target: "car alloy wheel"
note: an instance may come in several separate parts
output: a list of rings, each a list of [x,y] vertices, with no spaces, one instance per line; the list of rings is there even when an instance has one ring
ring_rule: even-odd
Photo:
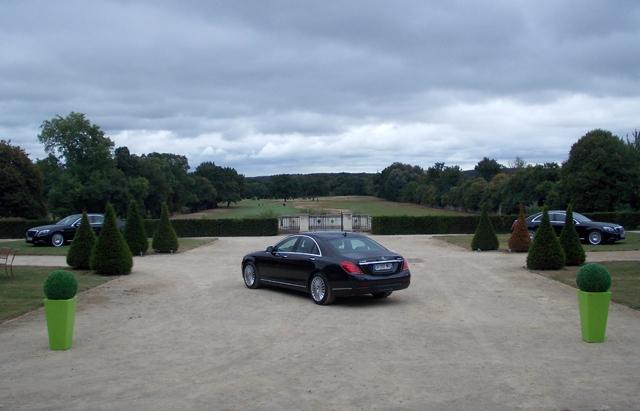
[[[324,276],[320,274],[315,274],[312,279],[309,287],[311,296],[313,300],[316,304],[325,305],[331,304],[333,302],[334,298],[328,283]]]
[[[243,270],[243,276],[244,282],[247,288],[253,289],[259,287],[259,282],[255,266],[251,263],[247,263]]]
[[[588,233],[588,240],[591,245],[599,245],[602,241],[602,236],[601,232],[595,230]]]
[[[51,244],[55,247],[59,247],[63,245],[64,245],[64,238],[62,234],[60,233],[56,233],[52,235],[51,240]]]

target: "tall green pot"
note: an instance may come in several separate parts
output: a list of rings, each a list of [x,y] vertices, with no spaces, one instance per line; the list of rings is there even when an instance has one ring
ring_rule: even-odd
[[[608,315],[608,310],[611,297],[611,292],[585,292],[578,289],[578,296],[581,324],[582,337],[583,341],[591,343],[597,343],[604,342],[605,338]]]
[[[44,302],[47,324],[49,340],[49,346],[51,350],[66,350],[71,348],[73,340],[75,316],[76,304],[76,296],[67,300],[50,300],[45,297]]]

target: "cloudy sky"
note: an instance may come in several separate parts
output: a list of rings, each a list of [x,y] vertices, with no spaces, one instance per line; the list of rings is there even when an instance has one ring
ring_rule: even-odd
[[[527,0],[457,1],[300,1],[66,1],[1,0],[0,5],[0,136],[24,147],[34,159],[45,155],[37,137],[41,121],[73,111],[83,112],[119,145],[139,154],[155,151],[188,155],[192,167],[205,160],[235,167],[247,176],[289,172],[356,171],[375,172],[397,160],[426,167],[439,160],[469,168],[485,155],[506,163],[517,156],[531,162],[564,161],[571,145],[590,128],[606,128],[622,136],[640,127],[640,1],[531,1]]]

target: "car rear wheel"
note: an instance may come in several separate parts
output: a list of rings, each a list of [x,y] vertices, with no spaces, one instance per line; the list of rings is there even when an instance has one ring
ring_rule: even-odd
[[[55,247],[60,247],[65,244],[64,237],[61,233],[60,233],[54,233],[51,237],[51,245]]]
[[[260,287],[260,282],[258,276],[257,271],[253,263],[247,263],[243,270],[243,279],[246,287],[251,289],[255,289]]]
[[[385,298],[389,297],[392,293],[391,291],[385,291],[387,292],[382,292],[372,293],[373,297],[377,299]]]
[[[319,273],[315,273],[312,278],[309,287],[309,291],[312,299],[316,304],[323,305],[327,305],[332,304],[335,298],[331,289],[328,281],[324,275]]]
[[[588,236],[588,240],[589,244],[594,245],[598,245],[602,243],[602,234],[600,231],[594,230],[589,232]]]

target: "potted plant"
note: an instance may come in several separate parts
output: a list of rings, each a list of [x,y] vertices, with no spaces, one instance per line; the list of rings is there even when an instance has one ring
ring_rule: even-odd
[[[51,350],[68,350],[72,345],[74,328],[76,301],[76,294],[78,286],[77,280],[73,274],[67,271],[61,270],[57,270],[50,273],[46,280],[43,287],[45,296],[44,302],[47,324],[49,340],[49,346]]]
[[[578,297],[581,323],[582,339],[586,342],[603,342],[605,338],[606,327],[608,316],[608,309],[611,297],[611,292],[609,291],[611,284],[611,276],[607,269],[602,265],[590,263],[585,265],[580,268],[577,274],[576,280],[578,288]]]

